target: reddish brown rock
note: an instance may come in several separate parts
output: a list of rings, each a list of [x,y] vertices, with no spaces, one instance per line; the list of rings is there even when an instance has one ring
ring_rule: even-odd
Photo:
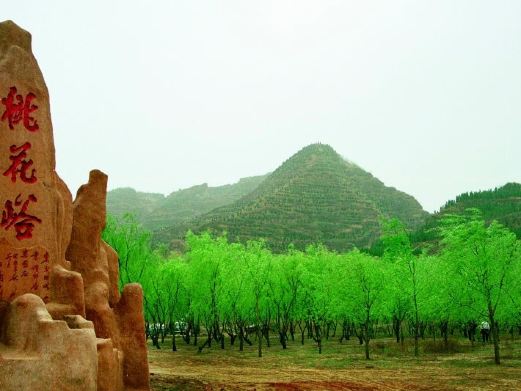
[[[89,183],[79,188],[74,205],[68,188],[55,172],[55,156],[48,91],[37,63],[31,51],[31,35],[8,20],[0,24],[0,205],[2,211],[0,225],[0,390],[111,391],[150,390],[144,328],[142,291],[138,284],[127,285],[120,297],[118,283],[118,255],[100,238],[105,222],[106,175],[96,170],[90,173]]]
[[[101,233],[105,226],[107,176],[97,169],[90,173],[88,184],[80,187],[74,202],[73,225],[71,239],[66,255],[73,269],[82,274],[84,283],[86,317],[94,323],[96,334],[99,338],[110,338],[113,347],[121,352],[123,356],[104,354],[107,367],[119,367],[117,362],[110,362],[110,360],[117,360],[123,357],[123,383],[127,388],[135,390],[149,390],[148,375],[147,350],[145,340],[145,328],[143,312],[143,292],[138,284],[126,284],[120,299],[118,291],[117,255],[107,244],[100,239]]]
[[[0,118],[0,205],[2,216],[0,227],[2,243],[7,251],[12,250],[12,258],[0,261],[0,272],[6,281],[12,280],[17,283],[0,287],[0,300],[9,301],[24,293],[38,294],[46,303],[54,300],[51,296],[52,275],[56,267],[66,270],[65,251],[70,235],[72,219],[72,199],[70,193],[55,171],[55,154],[47,88],[37,63],[31,51],[31,38],[29,33],[21,29],[12,22],[8,21],[0,24]],[[32,265],[24,266],[26,260],[33,261]],[[36,262],[40,263],[39,269],[33,269]]]
[[[107,176],[100,171],[95,170],[90,173],[89,183],[80,187],[74,202],[73,213],[73,226],[70,243],[67,250],[66,257],[70,262],[73,270],[81,274],[84,284],[86,317],[94,322],[96,334],[99,338],[112,338],[117,347],[119,342],[119,336],[116,319],[114,313],[109,304],[109,294],[111,286],[106,250],[102,246],[101,234],[105,224],[105,204]]]
[[[139,375],[143,373],[149,373],[147,355],[147,350],[145,336],[145,326],[143,312],[143,293],[140,284],[129,284],[124,287],[119,303],[116,308],[116,312],[119,320],[121,343],[121,348],[125,354],[124,367],[124,382],[131,390],[149,390],[149,379]]]
[[[3,342],[0,346],[0,391],[18,390],[96,391],[98,381],[98,359],[96,349],[96,338],[92,323],[84,320],[80,317],[68,323],[61,320],[53,320],[47,311],[45,305],[40,297],[32,294],[25,294],[13,300],[8,307],[0,329],[0,337]]]
[[[123,377],[123,355],[122,351],[115,348],[111,339],[98,339],[97,347],[98,355],[98,380],[97,391],[113,391],[124,390]]]

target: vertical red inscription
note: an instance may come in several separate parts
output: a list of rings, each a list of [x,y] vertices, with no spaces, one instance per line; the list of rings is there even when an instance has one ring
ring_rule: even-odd
[[[27,150],[31,149],[31,145],[28,141],[20,146],[12,145],[10,147],[10,151],[13,155],[8,158],[11,160],[11,165],[2,175],[10,177],[12,182],[16,182],[17,177],[18,175],[23,182],[31,184],[37,181],[35,174],[36,170],[33,168],[29,176],[28,175],[28,171],[33,164],[33,159],[26,160],[27,154]],[[17,156],[14,154],[18,152]]]
[[[10,301],[22,294],[31,292],[43,298],[45,302],[49,302],[49,285],[50,269],[49,255],[45,248],[40,246],[36,247],[17,249],[3,242],[0,246],[0,300]],[[8,198],[0,201],[3,208],[1,216],[0,227],[13,233],[18,241],[32,238],[36,226],[42,222],[34,205],[41,196],[33,191],[25,193],[17,191]],[[21,129],[33,133],[39,130],[37,110],[37,96],[33,93],[20,91],[14,86],[9,88],[7,96],[1,98],[0,113],[0,122],[6,122],[11,130]],[[32,140],[17,140],[9,146],[9,163],[2,167],[0,173],[12,183],[33,184],[38,182],[38,171],[32,158],[34,153]]]
[[[11,87],[7,97],[1,99],[1,103],[6,107],[1,119],[3,121],[7,120],[11,130],[20,122],[22,122],[25,128],[29,131],[34,132],[38,130],[39,128],[37,121],[31,115],[31,113],[37,110],[38,106],[34,105],[32,102],[37,96],[31,92],[26,95],[25,99],[21,94],[17,94],[17,87]]]
[[[26,201],[22,201],[20,193],[16,198],[13,207],[13,202],[8,199],[5,203],[0,226],[7,230],[14,226],[16,233],[16,237],[18,240],[22,240],[31,238],[35,223],[41,223],[41,219],[35,216],[28,214],[27,212],[30,202],[37,202],[37,198],[31,193]],[[21,206],[20,210],[17,213],[14,208]]]

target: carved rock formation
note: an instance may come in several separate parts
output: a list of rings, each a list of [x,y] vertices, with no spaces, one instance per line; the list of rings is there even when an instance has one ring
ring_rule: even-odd
[[[101,233],[104,228],[106,219],[106,196],[107,176],[100,171],[95,170],[90,173],[88,184],[81,186],[74,202],[73,226],[70,244],[65,257],[71,262],[72,269],[82,274],[85,287],[85,307],[86,317],[93,322],[97,337],[110,339],[112,347],[122,353],[109,359],[110,354],[101,361],[107,368],[100,368],[100,372],[112,368],[121,368],[125,386],[135,389],[146,389],[148,385],[148,378],[141,375],[148,372],[147,354],[145,340],[145,329],[141,287],[137,284],[126,285],[120,298],[118,291],[117,255],[111,247],[100,239]],[[107,388],[107,390],[116,390],[116,388]],[[122,359],[122,367],[118,360]]]
[[[55,172],[55,153],[47,87],[31,49],[31,35],[10,21],[0,23],[0,150],[0,205],[2,212],[0,227],[0,391],[36,390],[115,391],[150,390],[143,315],[142,290],[138,284],[126,285],[120,297],[118,286],[118,258],[113,249],[100,239],[105,222],[106,175],[96,169],[90,173],[89,183],[79,188],[74,205],[68,188]]]

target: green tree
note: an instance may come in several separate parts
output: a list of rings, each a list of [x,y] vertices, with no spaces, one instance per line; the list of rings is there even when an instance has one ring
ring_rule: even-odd
[[[494,360],[496,364],[500,365],[499,327],[497,320],[498,311],[508,305],[509,294],[514,288],[521,255],[521,247],[514,234],[500,224],[494,221],[490,225],[486,225],[479,211],[475,209],[469,209],[464,216],[449,215],[443,219],[442,231],[443,257],[451,273],[451,277],[457,280],[459,284],[459,292],[454,292],[454,298],[463,306],[472,308],[477,316],[488,318],[491,329],[491,335],[494,348]]]
[[[347,278],[343,279],[344,287],[339,293],[343,298],[348,307],[352,317],[355,322],[360,328],[359,334],[365,346],[365,356],[368,361],[370,357],[369,344],[374,335],[374,326],[378,319],[384,317],[387,311],[385,297],[384,298],[385,274],[384,270],[385,264],[380,260],[359,252],[356,250],[348,254],[346,266],[348,269]]]
[[[335,254],[328,251],[324,246],[319,245],[317,246],[309,246],[306,250],[304,281],[304,293],[308,300],[309,306],[307,310],[307,319],[313,340],[317,343],[318,351],[320,355],[322,352],[322,342],[328,323],[333,319],[335,300],[334,302],[336,279],[335,270]]]
[[[249,241],[247,245],[247,253],[245,259],[249,289],[251,289],[253,297],[255,326],[257,334],[258,352],[258,357],[262,357],[262,335],[263,327],[267,324],[269,325],[270,313],[268,291],[271,274],[271,253],[265,247],[264,242]],[[266,339],[269,341],[269,333]]]
[[[188,256],[188,260],[190,271],[187,283],[188,288],[191,292],[191,308],[195,318],[199,320],[205,327],[207,334],[207,339],[198,349],[200,353],[206,347],[211,347],[212,339],[219,340],[222,338],[221,322],[219,310],[222,288],[222,271],[227,250],[227,243],[226,238],[222,237],[213,240],[209,233],[205,233],[201,235],[195,235],[189,232],[186,239],[190,250]]]
[[[294,255],[296,251],[292,250],[286,255],[281,255],[273,257],[273,270],[269,286],[270,292],[271,305],[274,309],[275,315],[275,321],[279,335],[279,340],[283,349],[287,348],[288,331],[290,331],[291,322],[294,314],[298,296],[302,285],[302,275],[303,271],[302,266],[299,262],[300,258]]]
[[[150,245],[151,233],[142,227],[133,214],[126,214],[121,218],[117,218],[108,214],[106,225],[102,235],[103,240],[107,242],[117,253],[119,258],[119,276],[120,288],[127,283],[138,282],[142,280],[147,267],[152,258],[154,258]]]
[[[415,356],[419,356],[420,318],[420,295],[422,272],[423,268],[418,257],[414,255],[410,241],[405,226],[397,219],[392,219],[383,222],[383,234],[382,239],[384,246],[384,258],[390,260],[393,266],[395,292],[398,296],[394,304],[406,307],[408,302],[410,302],[411,308],[414,339],[414,352]]]

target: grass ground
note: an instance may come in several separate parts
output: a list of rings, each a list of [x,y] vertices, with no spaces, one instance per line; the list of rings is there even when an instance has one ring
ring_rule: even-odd
[[[274,338],[271,348],[264,347],[263,358],[257,358],[255,346],[245,346],[245,352],[239,352],[237,347],[227,346],[223,352],[217,344],[199,354],[193,346],[186,345],[178,338],[178,352],[171,352],[171,340],[165,340],[161,351],[149,346],[149,358],[152,387],[154,391],[194,390],[254,390],[258,391],[273,390],[303,390],[310,391],[333,390],[387,391],[394,390],[521,390],[521,338],[514,339],[505,336],[501,343],[502,365],[496,366],[493,362],[493,346],[476,343],[472,346],[466,339],[453,340],[451,353],[433,353],[439,346],[433,346],[432,341],[421,341],[421,354],[419,358],[414,358],[412,344],[401,346],[391,339],[378,339],[372,342],[372,360],[364,360],[363,348],[354,338],[340,345],[337,339],[326,341],[321,356],[312,341],[307,341],[303,346],[296,342],[290,342],[287,350],[283,350]]]

